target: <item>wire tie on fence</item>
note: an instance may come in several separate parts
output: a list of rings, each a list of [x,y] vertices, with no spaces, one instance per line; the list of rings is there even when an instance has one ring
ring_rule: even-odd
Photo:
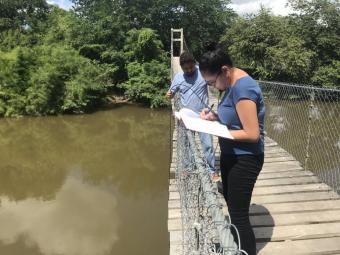
[[[207,206],[207,210],[209,210],[213,207],[217,207],[219,209],[223,209],[223,205],[220,203],[212,203],[214,204],[209,204],[211,205]]]
[[[203,228],[202,227],[200,223],[196,222],[193,223],[193,228],[194,228],[199,231]]]

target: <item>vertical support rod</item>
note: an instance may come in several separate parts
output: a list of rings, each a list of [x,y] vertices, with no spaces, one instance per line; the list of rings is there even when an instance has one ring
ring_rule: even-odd
[[[170,76],[172,82],[173,76],[173,34],[174,32],[172,28],[171,29],[171,53],[170,51],[171,55],[171,61]]]
[[[183,28],[180,29],[181,39],[180,37],[181,49],[180,47],[181,52],[179,53],[183,53],[184,45],[183,46],[184,41]]]
[[[314,107],[315,94],[315,90],[312,90],[311,94],[310,95],[310,102],[308,116],[308,127],[307,140],[305,152],[305,161],[304,168],[307,172],[308,168],[308,161],[310,156],[309,153],[310,140],[311,136],[311,132],[312,118],[313,118],[312,114]]]

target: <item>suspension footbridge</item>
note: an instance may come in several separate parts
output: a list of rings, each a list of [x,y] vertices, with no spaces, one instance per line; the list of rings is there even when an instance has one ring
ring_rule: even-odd
[[[267,109],[264,165],[256,183],[250,207],[250,220],[255,233],[258,254],[340,254],[340,139],[337,127],[340,123],[339,109],[340,90],[325,90],[321,91],[317,88],[303,87],[280,83],[259,82],[266,100]],[[233,240],[230,230],[234,227],[228,216],[227,209],[224,199],[218,192],[217,187],[210,179],[197,135],[176,123],[172,138],[172,160],[170,168],[168,229],[170,236],[170,254],[245,254],[242,250],[242,240]],[[172,30],[172,42],[180,41],[180,52],[183,52],[183,30]],[[178,57],[172,56],[172,75],[180,71]],[[216,147],[216,164],[219,165],[219,150],[216,136],[213,141]],[[217,97],[210,93],[210,102],[217,106]],[[286,110],[295,106],[301,107],[299,113]],[[178,100],[173,101],[173,111],[180,108]],[[173,37],[176,31],[181,36],[177,39]]]

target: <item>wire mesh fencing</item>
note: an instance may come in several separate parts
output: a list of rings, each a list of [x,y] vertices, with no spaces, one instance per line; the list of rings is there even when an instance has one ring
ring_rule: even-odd
[[[276,82],[259,81],[265,100],[266,109],[265,128],[268,136],[276,141],[283,148],[293,155],[302,165],[304,169],[312,172],[318,176],[320,180],[328,184],[336,191],[340,194],[340,90],[318,88],[305,85],[299,85]]]
[[[176,167],[176,182],[180,197],[182,217],[182,236],[183,254],[188,255],[207,255],[220,254],[227,255],[242,254],[231,233],[232,224],[229,218],[223,214],[223,206],[219,200],[216,185],[213,185],[210,176],[207,163],[200,149],[200,145],[195,138],[195,133],[186,129],[179,120],[176,125],[177,139],[177,143],[176,156],[177,160]],[[177,95],[174,100],[174,104],[173,108],[178,111],[181,107],[179,98]]]

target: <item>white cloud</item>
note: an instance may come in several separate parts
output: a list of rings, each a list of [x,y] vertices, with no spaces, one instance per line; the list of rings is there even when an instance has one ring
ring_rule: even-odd
[[[46,1],[50,4],[57,5],[61,8],[66,9],[64,10],[68,10],[72,8],[72,2],[71,4],[70,0],[48,0]]]
[[[0,244],[13,244],[23,237],[26,246],[36,246],[44,255],[102,255],[107,254],[118,239],[119,216],[117,212],[117,202],[113,193],[104,186],[97,186],[84,182],[81,178],[70,175],[60,190],[56,195],[55,200],[47,201],[32,198],[21,201],[12,201],[8,198],[0,195]]]
[[[290,8],[286,7],[287,1],[288,0],[233,0],[230,6],[233,9],[239,14],[242,15],[249,13],[257,13],[260,8],[261,4],[266,8],[270,8],[275,15],[287,15],[292,12]]]

